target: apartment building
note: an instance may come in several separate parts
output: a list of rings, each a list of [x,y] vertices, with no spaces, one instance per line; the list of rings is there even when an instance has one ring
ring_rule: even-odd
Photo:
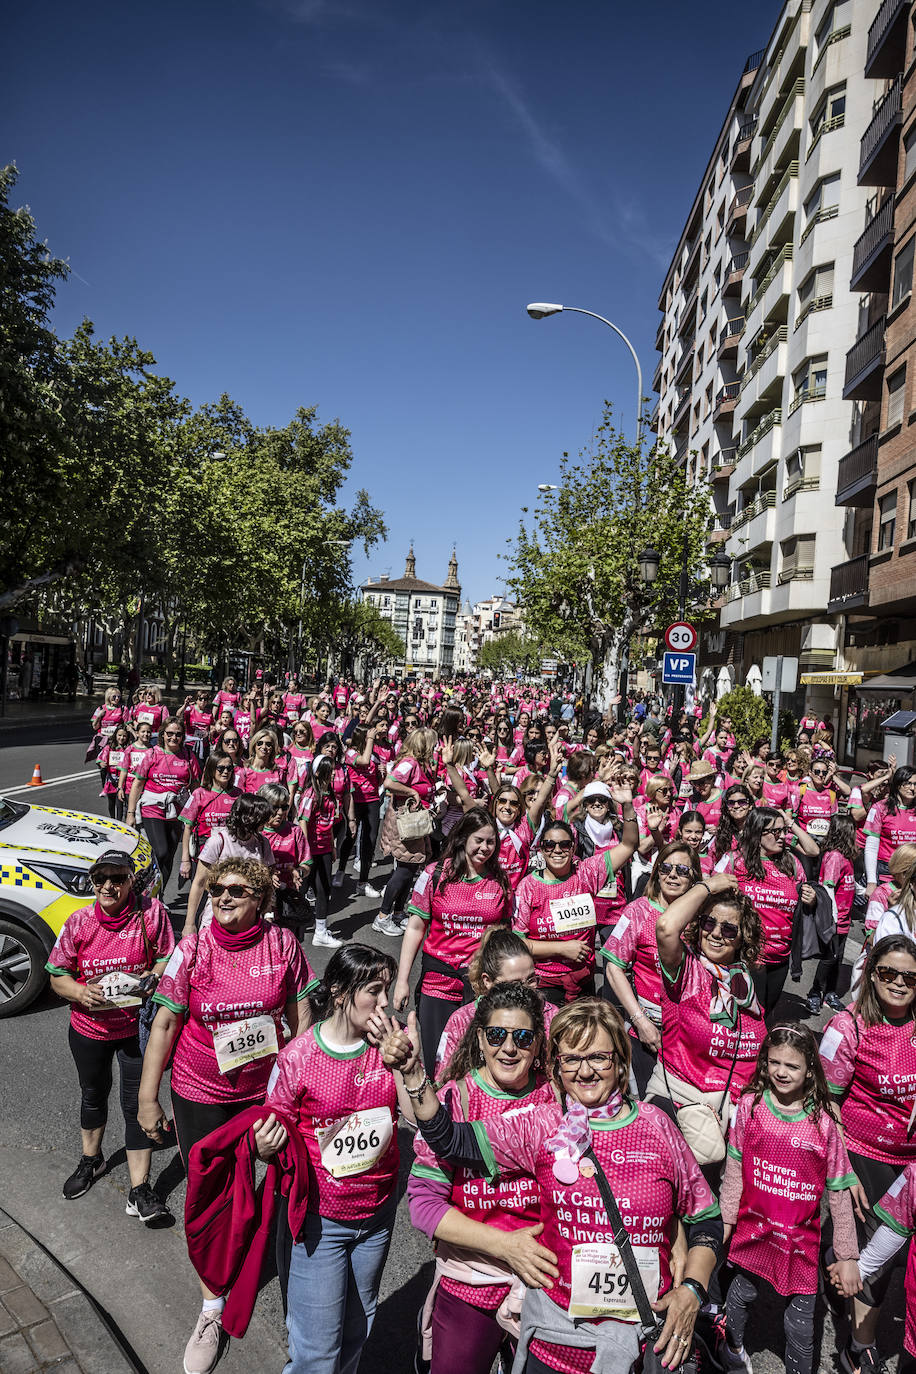
[[[507,633],[522,633],[524,628],[524,617],[521,609],[505,597],[497,594],[472,606],[466,601],[459,612],[456,629],[455,671],[471,673],[476,671],[479,652],[483,645]]]
[[[840,461],[835,502],[847,513],[849,559],[832,570],[829,608],[846,616],[844,658],[848,679],[843,707],[847,728],[843,754],[850,762],[882,751],[881,723],[891,712],[913,705],[916,677],[916,450],[916,310],[912,309],[916,220],[916,41],[912,3],[886,0],[873,11],[864,60],[864,76],[881,82],[873,116],[861,139],[857,180],[870,196],[862,230],[854,245],[850,287],[861,294],[860,333],[847,356],[844,394],[855,402],[856,420],[848,453]]]
[[[740,307],[729,317],[735,330],[734,377],[723,371],[712,414],[722,449],[727,453],[727,496],[716,500],[717,533],[734,569],[720,617],[737,681],[743,681],[767,654],[797,655],[804,681],[788,708],[830,715],[840,727],[844,618],[830,603],[833,568],[858,553],[855,524],[835,502],[840,463],[859,437],[860,407],[847,388],[847,352],[880,302],[863,310],[859,292],[850,287],[854,249],[873,191],[859,182],[860,143],[872,121],[883,84],[865,73],[869,26],[874,18],[874,0],[787,0],[744,94],[742,112],[750,137],[746,178],[745,250],[738,260]],[[718,166],[706,178],[703,193],[721,205],[725,146],[720,134]],[[689,406],[704,408],[707,396],[693,386]],[[723,223],[722,234],[734,265],[734,249]],[[727,157],[736,153],[738,129],[734,129]],[[730,422],[731,443],[723,442]]]
[[[377,579],[370,578],[360,589],[363,599],[377,608],[381,615],[390,620],[406,647],[406,655],[389,666],[396,675],[413,674],[429,678],[452,675],[454,667],[456,621],[460,600],[460,588],[456,551],[452,553],[445,582],[441,585],[425,582],[417,577],[415,556],[411,545],[405,564],[404,576],[394,580],[384,573]]]

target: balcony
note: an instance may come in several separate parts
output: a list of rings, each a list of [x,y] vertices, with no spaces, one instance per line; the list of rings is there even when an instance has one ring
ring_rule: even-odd
[[[729,415],[734,411],[741,385],[737,382],[727,384],[721,388],[716,398],[713,413],[713,418],[717,423],[724,415]]]
[[[685,378],[689,381],[696,350],[695,340],[692,340],[683,350],[682,356],[677,365],[675,373],[675,380],[678,385],[682,384]]]
[[[744,237],[748,208],[753,195],[753,185],[749,184],[736,192],[729,206],[726,222],[726,235]]]
[[[655,347],[656,351],[662,351],[664,343],[664,336],[666,321],[664,315],[659,323],[656,334],[655,341]]]
[[[690,336],[695,332],[696,324],[695,314],[698,297],[698,282],[693,287],[679,315],[677,328],[678,332]]]
[[[832,568],[831,574],[829,596],[827,607],[828,613],[843,612],[868,605],[869,567],[869,556],[866,554]]]
[[[731,172],[736,173],[745,172],[749,169],[751,145],[757,128],[757,120],[753,119],[744,123],[739,128],[731,152]]]
[[[733,446],[721,449],[711,460],[709,478],[713,482],[728,479],[734,470],[737,463],[737,449]]]
[[[661,391],[661,381],[663,366],[663,359],[659,358],[653,377],[652,390],[657,393]]]
[[[726,595],[726,602],[729,603],[743,596],[749,595],[769,588],[771,584],[771,572],[758,571],[743,578],[737,583],[732,584]]]
[[[761,516],[765,516],[776,508],[776,491],[765,491],[760,493],[734,517],[731,526],[732,533],[745,525],[751,525]],[[760,529],[749,532],[748,542],[751,548],[765,542],[772,542],[772,521],[768,520]]]
[[[890,194],[884,200],[854,245],[850,289],[854,291],[885,291],[889,289],[894,238],[894,195]]]
[[[718,344],[717,356],[720,361],[737,356],[739,340],[744,330],[745,322],[745,317],[741,315],[727,321],[720,332]]]
[[[677,434],[684,426],[689,415],[691,399],[691,389],[687,387],[680,396],[676,403],[672,421],[672,431]]]
[[[739,459],[749,452],[768,435],[777,428],[781,428],[782,420],[782,410],[778,406],[762,418],[755,428],[737,448],[737,455]]]
[[[712,517],[707,538],[707,544],[720,544],[726,539],[733,520],[732,511],[723,511]]]
[[[803,117],[803,98],[805,83],[803,78],[798,78],[792,85],[771,129],[766,142],[757,160],[755,171],[755,181],[758,186],[765,185],[774,171],[784,159],[786,152],[797,154]]]
[[[885,357],[885,316],[883,315],[872,324],[847,353],[843,398],[849,400],[880,400]]]
[[[722,290],[723,296],[735,295],[740,294],[740,289],[749,256],[748,252],[743,252],[734,256],[725,271]]]
[[[769,224],[769,238],[776,241],[786,221],[798,210],[798,180],[799,164],[797,160],[791,162],[781,178],[768,202],[759,213],[750,241],[752,245],[759,239],[765,227]]]
[[[893,85],[876,105],[873,117],[861,140],[858,185],[895,186],[897,177],[897,165],[902,112],[901,81],[899,75]]]
[[[793,582],[814,581],[814,566],[807,564],[799,564],[793,556],[784,560],[783,565],[778,575],[777,582],[780,586]]]
[[[868,32],[867,52],[864,73],[867,78],[887,79],[904,70],[906,51],[906,16],[910,6],[907,0],[884,0]]]
[[[774,401],[781,399],[782,392],[782,379],[786,376],[787,360],[786,326],[780,326],[773,334],[746,370],[742,383],[741,401],[737,409],[737,419],[747,419],[755,408],[770,409]]]
[[[877,433],[860,443],[840,459],[838,466],[835,505],[842,506],[868,507],[872,505],[877,475],[878,455],[878,437]]]

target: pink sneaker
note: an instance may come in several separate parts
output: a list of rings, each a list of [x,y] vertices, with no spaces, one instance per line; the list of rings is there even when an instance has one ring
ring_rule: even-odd
[[[183,1366],[185,1374],[210,1374],[219,1360],[222,1333],[221,1312],[203,1310],[199,1315],[195,1329],[185,1349]]]

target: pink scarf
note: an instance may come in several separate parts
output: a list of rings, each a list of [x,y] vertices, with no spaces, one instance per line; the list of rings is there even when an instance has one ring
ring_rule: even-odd
[[[98,899],[94,903],[94,914],[100,925],[107,931],[116,932],[123,930],[136,912],[137,908],[135,894],[131,892],[123,908],[118,913],[106,913]]]
[[[264,932],[264,923],[263,918],[259,916],[252,926],[240,931],[231,931],[220,925],[215,915],[209,927],[215,943],[225,950],[236,951],[250,948],[257,944]]]
[[[623,1100],[621,1092],[616,1088],[608,1101],[599,1107],[589,1108],[580,1103],[568,1099],[565,1113],[555,1133],[546,1143],[556,1156],[553,1171],[560,1182],[572,1183],[579,1176],[578,1161],[592,1145],[591,1121],[611,1120],[622,1110]]]

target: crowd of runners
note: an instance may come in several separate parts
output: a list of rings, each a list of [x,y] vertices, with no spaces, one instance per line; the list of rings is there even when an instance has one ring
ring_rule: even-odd
[[[821,1338],[826,1360],[834,1331],[843,1374],[878,1374],[889,1357],[916,1371],[916,1052],[916,769],[879,761],[845,780],[836,766],[830,722],[804,718],[792,749],[774,754],[766,739],[737,742],[729,718],[629,702],[623,722],[590,711],[571,695],[521,684],[334,681],[311,695],[292,682],[243,690],[232,678],[168,711],[153,688],[127,702],[112,688],[92,718],[92,747],[111,817],[145,831],[163,876],[188,890],[187,914],[135,895],[133,861],[117,847],[99,856],[90,874],[97,899],[69,918],[47,963],[55,990],[71,1003],[70,1045],[79,1081],[82,1154],[63,1197],[79,1199],[105,1170],[103,1139],[116,1057],[130,1178],[128,1213],[152,1224],[169,1215],[149,1180],[152,1148],[176,1143],[188,1174],[185,1229],[202,1308],[182,1358],[185,1374],[209,1374],[229,1337],[245,1333],[274,1231],[290,1341],[286,1374],[355,1374],[374,1316],[399,1198],[399,1142],[414,1151],[407,1190],[411,1222],[431,1240],[435,1274],[422,1310],[403,1312],[417,1336],[416,1368],[434,1373],[602,1374],[681,1367],[701,1350],[703,1368],[752,1371],[746,1344],[775,1351],[791,1374],[812,1374],[819,1298],[835,1311]],[[342,937],[351,862],[358,893],[372,900],[364,936]],[[781,1334],[754,1324],[764,1292],[785,1311]],[[268,1166],[264,1190],[256,1189],[254,1155]]]

